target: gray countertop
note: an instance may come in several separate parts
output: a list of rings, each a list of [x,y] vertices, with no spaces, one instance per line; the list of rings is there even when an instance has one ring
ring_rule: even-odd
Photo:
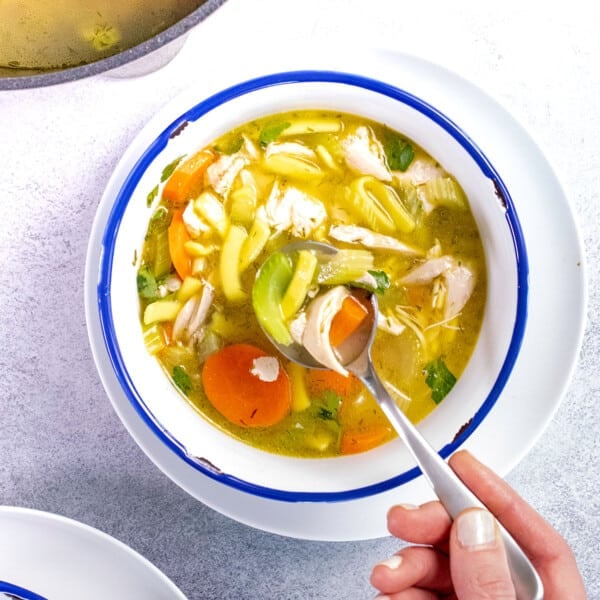
[[[192,33],[183,51],[165,68],[140,78],[97,77],[48,88],[0,93],[0,426],[0,503],[54,512],[99,528],[137,550],[170,577],[190,599],[235,598],[329,599],[368,598],[376,595],[368,582],[371,566],[398,550],[401,542],[391,538],[354,542],[308,542],[263,532],[226,518],[188,495],[154,466],[125,430],[105,394],[89,348],[83,304],[83,279],[86,249],[93,218],[106,182],[128,144],[153,113],[195,79],[194,61],[211,60],[217,70],[222,52],[243,52],[243,46],[261,40],[272,53],[283,43],[299,45],[321,40],[386,47],[424,57],[466,77],[500,102],[527,128],[557,170],[579,222],[586,253],[589,290],[588,318],[580,358],[560,407],[540,440],[506,479],[566,537],[575,552],[591,598],[600,598],[598,459],[600,343],[599,249],[600,227],[600,39],[590,1],[579,0],[553,6],[513,1],[492,4],[466,1],[406,3],[393,0],[308,0],[299,4],[288,0],[230,0]]]

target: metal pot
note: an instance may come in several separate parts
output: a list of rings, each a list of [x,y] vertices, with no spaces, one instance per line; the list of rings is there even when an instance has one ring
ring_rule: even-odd
[[[190,29],[202,21],[223,4],[226,0],[206,0],[202,5],[185,17],[170,27],[150,38],[142,43],[111,56],[88,64],[52,71],[19,70],[0,67],[0,90],[12,90],[39,87],[67,82],[110,71],[127,76],[131,74],[141,74],[155,69],[169,61],[177,52],[183,44]]]

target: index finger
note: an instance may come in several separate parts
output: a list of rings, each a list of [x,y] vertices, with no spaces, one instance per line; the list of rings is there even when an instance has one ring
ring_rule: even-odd
[[[449,460],[449,464],[459,477],[487,507],[503,525],[519,544],[533,562],[545,562],[553,560],[563,553],[568,546],[560,534],[501,478],[490,469],[475,459],[469,452],[463,450],[454,454]]]

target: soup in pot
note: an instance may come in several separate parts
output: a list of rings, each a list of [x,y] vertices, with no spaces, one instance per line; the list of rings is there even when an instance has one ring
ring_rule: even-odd
[[[278,353],[262,331],[261,322],[279,342],[303,338],[313,305],[328,296],[337,298],[317,329],[320,343],[334,347],[360,322],[362,308],[346,301],[348,287],[359,287],[378,295],[380,314],[373,346],[374,363],[390,394],[414,423],[420,421],[444,400],[470,359],[481,327],[486,295],[486,271],[481,237],[464,192],[455,178],[414,142],[386,126],[354,115],[305,110],[260,118],[223,135],[212,144],[165,166],[161,180],[148,195],[150,218],[137,276],[141,322],[145,343],[179,391],[202,416],[233,437],[268,451],[301,457],[321,457],[362,452],[392,439],[395,435],[385,416],[359,380],[332,362],[326,370],[311,370],[290,362]],[[300,253],[286,261],[277,250],[293,240],[325,241],[339,249],[333,258]]]
[[[169,27],[203,4],[204,0],[86,0],[56,0],[49,2],[34,0],[0,0],[0,68],[17,69],[52,70],[71,67],[96,61],[137,45]]]

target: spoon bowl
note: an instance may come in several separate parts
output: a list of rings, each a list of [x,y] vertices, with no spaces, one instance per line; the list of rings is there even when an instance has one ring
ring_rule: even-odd
[[[376,332],[379,311],[376,294],[368,292],[361,288],[351,286],[350,291],[368,311],[360,327],[335,350],[343,366],[351,373],[357,376],[373,396],[401,439],[412,454],[426,479],[452,519],[468,508],[487,508],[466,486],[421,434],[413,423],[408,419],[388,392],[376,371],[371,356],[371,349]],[[543,600],[543,585],[533,565],[511,535],[498,523],[506,549],[516,594],[518,600]],[[264,333],[278,350],[288,359],[310,368],[326,368],[313,357],[302,344],[296,341],[288,345],[277,343],[261,323]],[[337,252],[336,248],[326,243],[310,241],[302,241],[290,243],[278,251],[290,255],[303,249],[332,256]]]

